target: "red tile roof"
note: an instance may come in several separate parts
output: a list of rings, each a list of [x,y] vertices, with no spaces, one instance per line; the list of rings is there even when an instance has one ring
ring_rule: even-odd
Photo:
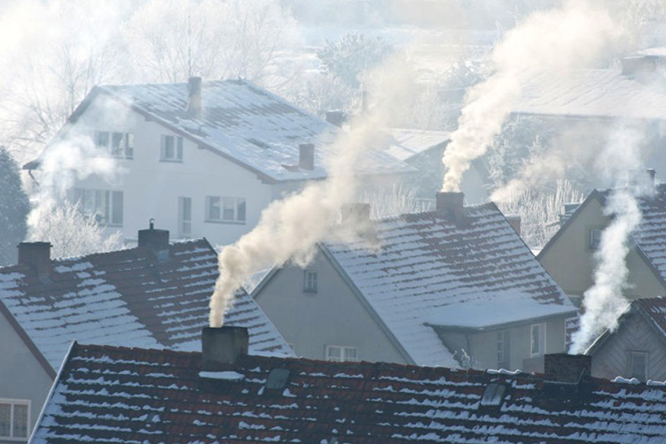
[[[23,265],[0,268],[0,304],[6,308],[3,314],[12,317],[52,367],[57,370],[71,342],[77,340],[92,343],[195,351],[200,349],[199,335],[202,327],[207,324],[209,300],[219,273],[216,253],[206,239],[170,244],[168,260],[160,260],[148,249],[143,247],[51,261],[53,267],[48,279],[40,279],[31,268]],[[285,341],[255,302],[244,292],[239,292],[235,305],[226,318],[228,325],[249,327],[251,353],[275,353],[283,355],[293,355]]]
[[[666,387],[612,382],[590,378],[584,385],[586,395],[576,398],[574,387],[568,388],[566,398],[549,398],[544,392],[544,378],[540,375],[408,366],[382,363],[333,363],[320,361],[249,356],[241,357],[237,364],[220,366],[216,379],[200,377],[201,353],[152,350],[74,344],[31,439],[31,444],[98,443],[229,443],[272,442],[361,444],[440,443],[625,443],[661,444],[666,442]],[[485,390],[491,382],[505,385],[507,395],[498,407],[481,403]],[[286,369],[290,372],[285,388],[271,391],[266,388],[266,382],[273,369]]]

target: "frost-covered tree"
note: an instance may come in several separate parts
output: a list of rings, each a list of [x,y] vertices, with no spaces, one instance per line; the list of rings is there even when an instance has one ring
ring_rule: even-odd
[[[318,51],[317,55],[326,71],[336,76],[352,88],[357,88],[361,85],[362,75],[376,67],[390,55],[394,52],[394,47],[379,37],[369,37],[357,32],[344,34],[338,41],[327,41],[324,47]]]
[[[123,248],[119,232],[109,236],[104,235],[103,228],[99,226],[95,219],[83,215],[76,204],[65,202],[51,208],[49,216],[40,218],[36,226],[32,227],[29,236],[30,241],[46,241],[52,243],[52,257],[69,257],[116,250]]]
[[[417,198],[415,190],[399,185],[393,185],[392,187],[386,188],[366,190],[362,192],[358,201],[371,204],[371,219],[377,219],[395,216],[402,214],[417,213],[431,210],[431,203],[426,200]]]
[[[17,245],[25,238],[27,229],[26,220],[30,207],[28,198],[22,187],[18,166],[12,157],[4,147],[0,147],[0,266],[16,263],[17,253]]]

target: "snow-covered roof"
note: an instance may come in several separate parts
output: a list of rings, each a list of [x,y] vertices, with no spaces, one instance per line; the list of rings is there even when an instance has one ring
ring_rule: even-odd
[[[281,98],[245,80],[219,80],[202,82],[202,117],[196,118],[187,113],[189,92],[187,83],[99,86],[94,88],[89,97],[94,97],[98,94],[107,94],[121,101],[152,120],[183,135],[196,143],[221,155],[260,175],[265,179],[276,181],[318,179],[326,178],[327,174],[323,161],[326,150],[331,149],[340,129],[317,117],[300,109]],[[412,167],[379,150],[372,150],[356,167],[356,174],[397,174],[415,172]],[[315,143],[315,169],[299,169],[299,144]]]
[[[622,74],[621,69],[587,69],[573,72],[566,75],[557,72],[539,71],[525,76],[521,82],[522,97],[511,110],[516,113],[528,114],[583,117],[658,119],[666,119],[666,93],[663,86],[659,87]]]
[[[451,132],[412,129],[388,128],[384,131],[386,131],[390,137],[390,143],[386,149],[388,153],[400,160],[406,161],[419,154],[432,148],[443,145],[449,142]]]
[[[373,224],[380,248],[372,251],[364,240],[349,244],[328,243],[323,247],[343,271],[416,364],[454,366],[458,365],[431,325],[446,327],[450,318],[443,315],[451,307],[473,306],[476,318],[468,321],[476,327],[489,327],[505,320],[499,318],[500,314],[494,312],[499,294],[508,302],[515,303],[529,301],[511,321],[526,321],[531,319],[559,314],[575,316],[576,310],[564,293],[546,272],[497,207],[492,203],[465,207],[465,224],[454,224],[441,212],[411,214],[377,221]],[[432,317],[438,313],[442,316],[442,323]]]
[[[30,439],[32,444],[82,443],[87,442],[126,444],[178,443],[182,444],[245,443],[269,442],[321,444],[411,444],[457,443],[554,444],[627,443],[660,444],[666,442],[666,386],[657,384],[629,383],[587,378],[580,384],[548,384],[544,375],[495,371],[457,370],[382,363],[327,362],[310,360],[243,356],[234,364],[221,364],[214,372],[202,373],[200,353],[137,349],[74,344]]]
[[[170,244],[168,260],[158,260],[150,250],[143,247],[52,261],[52,270],[48,278],[40,277],[31,267],[20,265],[0,268],[0,304],[32,342],[54,370],[58,369],[72,340],[77,340],[89,343],[186,350],[200,350],[201,328],[207,325],[209,300],[219,273],[216,253],[204,239]],[[292,355],[290,348],[256,303],[244,292],[239,292],[235,305],[226,318],[228,324],[247,327],[250,333],[250,352],[255,353],[272,353]]]

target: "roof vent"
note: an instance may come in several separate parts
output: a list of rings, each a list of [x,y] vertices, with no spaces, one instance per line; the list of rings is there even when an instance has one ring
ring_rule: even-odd
[[[507,392],[507,388],[505,384],[497,383],[489,383],[486,387],[482,398],[480,404],[481,407],[497,407],[501,406],[506,396]]]
[[[281,394],[286,388],[288,384],[290,377],[290,370],[283,368],[278,368],[270,371],[267,379],[265,385],[265,392],[273,394]]]

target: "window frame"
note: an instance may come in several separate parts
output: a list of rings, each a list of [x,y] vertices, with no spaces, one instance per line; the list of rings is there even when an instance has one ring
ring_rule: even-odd
[[[31,399],[26,399],[0,398],[0,404],[10,404],[10,416],[9,420],[10,432],[9,436],[4,436],[0,435],[0,440],[9,441],[28,441],[30,437],[31,431]],[[14,405],[21,405],[26,407],[26,437],[18,437],[14,436]]]
[[[193,206],[191,197],[183,196],[178,196],[178,234],[179,238],[188,239],[192,237],[192,213],[193,215],[192,206]],[[185,215],[186,201],[188,202],[189,208],[189,219],[185,219]]]
[[[337,345],[326,345],[325,350],[325,360],[331,362],[359,362],[358,348],[357,347]],[[338,350],[340,353],[339,357],[331,356],[331,350]],[[350,359],[347,355],[347,352],[354,350],[354,357]]]
[[[95,218],[100,226],[109,227],[123,227],[124,219],[124,192],[120,190],[95,189],[75,187],[73,190],[73,201],[78,204],[79,210],[85,217]]]
[[[244,197],[222,196],[216,196],[206,195],[204,201],[204,222],[209,223],[218,223],[243,225],[247,224],[247,201]],[[233,219],[225,218],[225,211],[229,211],[229,208],[225,208],[225,202],[229,201],[233,202],[231,209],[233,212]],[[219,218],[212,217],[213,213],[211,205],[213,201],[217,201],[217,212],[219,212]],[[243,219],[239,219],[239,215],[241,214],[241,207]]]
[[[627,374],[629,378],[636,378],[643,382],[648,381],[648,375],[649,371],[648,367],[649,363],[649,352],[645,351],[631,350],[627,350],[627,363],[628,369]],[[636,377],[633,372],[634,368],[633,364],[634,358],[639,355],[642,357],[644,362],[644,373],[643,377]]]
[[[510,345],[511,341],[510,336],[510,330],[498,330],[496,337],[496,348],[497,368],[508,368],[510,365]],[[507,367],[502,367],[504,365]]]
[[[603,227],[588,227],[587,232],[587,251],[597,251],[601,243],[601,238],[603,230]],[[598,242],[594,243],[596,233],[598,233]]]
[[[318,274],[316,270],[310,269],[305,269],[303,276],[303,292],[305,293],[316,294],[318,291]],[[309,276],[314,276],[314,279],[308,279]]]
[[[133,160],[134,158],[134,133],[118,131],[107,131],[95,130],[94,137],[94,143],[96,147],[104,149],[110,156],[118,159]],[[100,143],[100,135],[106,135],[106,143],[104,144]],[[118,146],[116,148],[114,140],[116,140],[118,135],[120,135]]]
[[[534,357],[543,356],[546,354],[546,342],[547,344],[546,335],[546,323],[538,323],[536,324],[530,324],[530,333],[529,337],[530,345],[530,357]],[[538,341],[540,349],[536,353],[534,352],[533,331],[535,327],[539,327],[539,332]]]
[[[175,163],[183,163],[184,141],[182,136],[163,134],[161,135],[160,150],[160,162]],[[167,156],[167,140],[171,140],[173,144],[170,148],[173,151],[171,156]]]

